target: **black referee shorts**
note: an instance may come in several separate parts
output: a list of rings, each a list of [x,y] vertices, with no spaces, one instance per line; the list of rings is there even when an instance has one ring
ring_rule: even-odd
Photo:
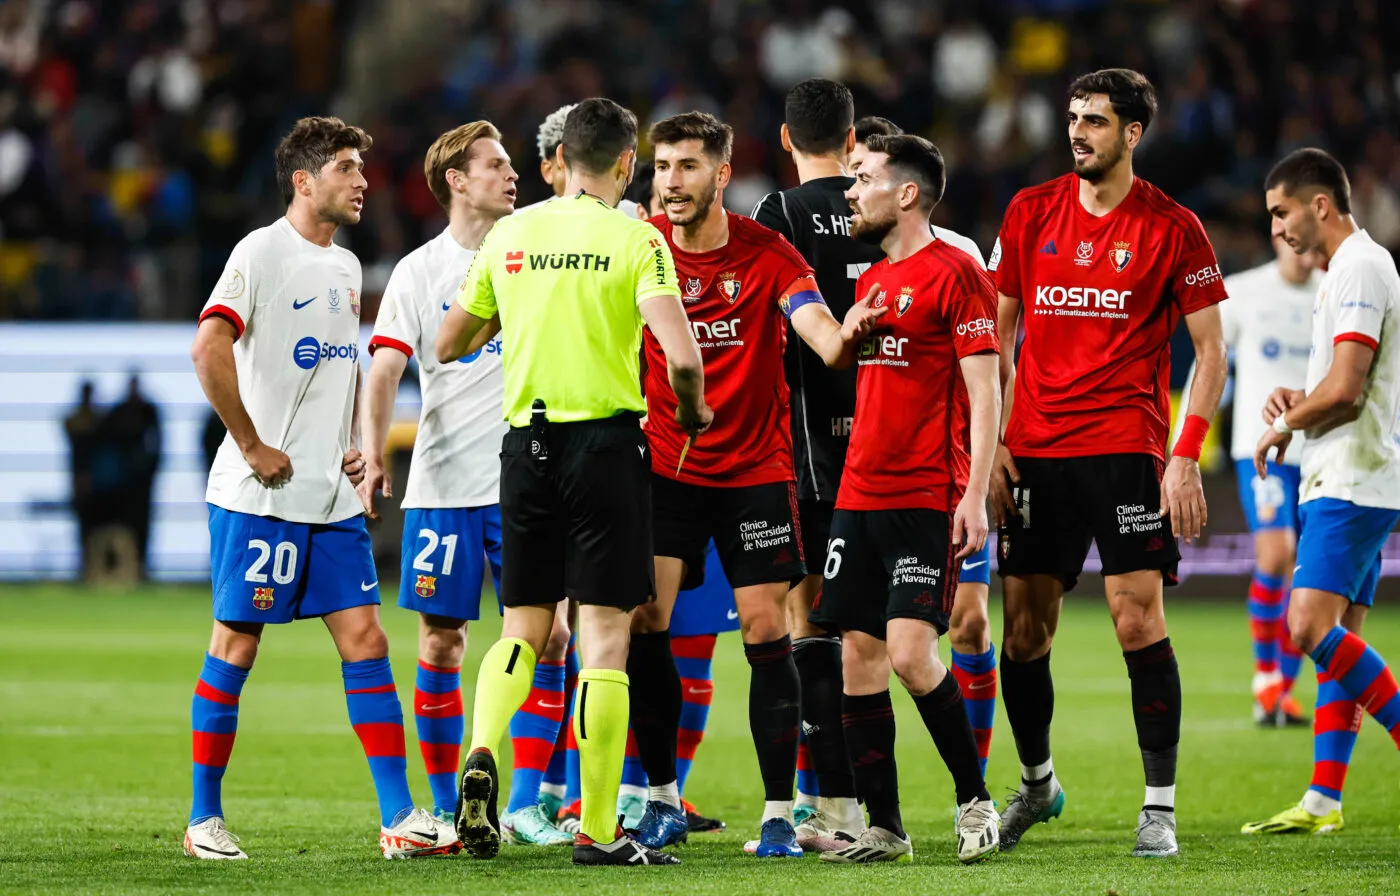
[[[648,444],[636,414],[627,413],[603,420],[549,424],[547,461],[531,455],[531,431],[529,427],[513,428],[504,436],[501,454],[502,581],[501,602],[506,607],[552,604],[568,596],[582,603],[629,610],[652,599],[655,593],[651,527],[651,472]]]

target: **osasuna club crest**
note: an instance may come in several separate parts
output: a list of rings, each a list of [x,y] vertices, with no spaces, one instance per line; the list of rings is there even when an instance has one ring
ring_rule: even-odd
[[[736,279],[737,272],[726,272],[722,273],[718,284],[721,292],[729,303],[733,304],[739,296],[742,282]]]
[[[897,298],[895,308],[897,316],[903,316],[913,304],[913,291],[912,287],[906,286],[902,288],[900,296]]]
[[[1110,256],[1116,272],[1122,273],[1123,270],[1132,259],[1134,254],[1131,250],[1131,242],[1119,241],[1114,243],[1114,248]]]

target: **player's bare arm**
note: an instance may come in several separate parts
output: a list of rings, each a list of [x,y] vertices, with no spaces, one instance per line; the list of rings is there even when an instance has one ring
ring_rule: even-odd
[[[677,424],[690,435],[698,435],[708,428],[713,418],[713,411],[705,404],[703,361],[679,295],[656,295],[641,302],[638,308],[646,324],[657,340],[667,360],[669,382],[678,399]]]
[[[236,443],[259,483],[266,487],[278,488],[292,477],[292,464],[285,453],[262,442],[241,399],[232,347],[238,333],[231,322],[219,316],[210,316],[200,323],[191,352],[196,373],[207,398]]]
[[[479,338],[491,322],[466,312],[459,302],[453,302],[444,316],[434,347],[436,357],[439,363],[450,363],[470,353],[472,344],[484,345],[494,334]],[[492,317],[496,321],[495,328],[499,333],[499,317]]]
[[[408,356],[389,346],[380,346],[372,357],[364,395],[364,408],[360,421],[360,438],[365,460],[364,477],[356,488],[367,510],[372,509],[373,496],[377,491],[385,498],[392,498],[392,482],[385,469],[383,452],[392,418],[393,408],[399,382],[407,364]]]
[[[999,386],[1002,399],[1002,411],[998,435],[1004,434],[1011,412],[1015,379],[1015,346],[1022,308],[1021,300],[998,293],[998,328],[1000,351],[998,356]],[[989,487],[992,522],[1000,528],[1009,517],[1017,514],[1011,488],[1021,480],[1010,451],[998,438],[992,463]]]
[[[956,559],[961,560],[982,549],[988,535],[988,517],[987,506],[988,484],[993,468],[993,457],[998,447],[1001,411],[998,355],[988,352],[960,358],[959,365],[968,392],[970,413],[970,461],[967,487],[954,515],[953,530],[953,543],[960,546]]]
[[[1187,315],[1185,319],[1196,352],[1196,372],[1186,413],[1208,421],[1215,417],[1227,374],[1227,358],[1219,308],[1212,305]],[[1188,543],[1199,536],[1207,521],[1207,511],[1198,461],[1175,453],[1168,463],[1161,486],[1161,511],[1170,515],[1174,537],[1184,537]]]
[[[358,487],[363,480],[365,471],[365,463],[360,449],[353,444],[345,452],[342,459],[342,469],[352,485]],[[362,404],[364,375],[362,370],[357,367],[356,374],[355,397],[352,409],[351,438],[359,431]],[[368,506],[366,511],[372,511]]]
[[[1298,390],[1276,389],[1265,408],[1265,419],[1272,427],[1261,436],[1254,457],[1255,468],[1261,479],[1266,477],[1266,464],[1271,450],[1276,450],[1275,462],[1282,462],[1294,430],[1324,429],[1355,419],[1376,350],[1370,346],[1353,340],[1346,340],[1334,346],[1334,358],[1326,376],[1310,394]],[[1270,407],[1280,406],[1271,416]]]
[[[838,323],[824,302],[815,302],[805,304],[794,311],[790,319],[794,330],[822,359],[828,367],[845,368],[854,363],[856,347],[871,331],[881,316],[888,312],[889,307],[873,308],[872,304],[879,291],[879,285],[874,285],[865,297],[853,305],[846,315],[843,323]]]

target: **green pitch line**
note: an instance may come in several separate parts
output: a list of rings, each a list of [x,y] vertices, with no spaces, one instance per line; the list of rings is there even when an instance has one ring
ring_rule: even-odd
[[[1400,757],[1378,726],[1367,719],[1347,787],[1346,831],[1330,837],[1245,838],[1237,833],[1241,822],[1268,816],[1300,797],[1311,770],[1309,731],[1257,731],[1249,720],[1249,640],[1243,604],[1169,602],[1169,622],[1183,672],[1186,706],[1178,796],[1182,858],[1147,862],[1129,858],[1142,786],[1123,663],[1101,598],[1072,601],[1066,608],[1054,657],[1057,704],[1054,760],[1070,799],[1063,819],[1031,831],[1016,851],[964,869],[953,857],[951,784],[907,697],[896,690],[904,816],[917,850],[913,866],[832,868],[814,860],[760,861],[741,854],[742,841],[756,834],[758,776],[747,728],[747,670],[736,634],[720,639],[714,711],[691,778],[691,798],[707,813],[727,820],[728,833],[693,837],[679,869],[574,870],[560,853],[507,847],[493,863],[459,858],[390,863],[379,858],[374,794],[361,750],[348,726],[337,657],[323,626],[311,621],[269,630],[241,703],[240,730],[224,787],[228,823],[252,858],[246,863],[196,862],[179,851],[190,795],[189,702],[209,630],[207,589],[101,593],[58,587],[7,586],[0,590],[0,892],[9,893],[445,893],[450,892],[636,894],[640,885],[666,893],[890,892],[1067,894],[1394,893],[1400,876]],[[401,695],[412,689],[415,642],[414,616],[388,605],[383,609]],[[988,778],[999,801],[1019,777],[1011,737],[999,710]],[[1391,661],[1400,661],[1400,609],[1380,602],[1367,637]],[[473,630],[464,675],[469,701],[472,675],[499,622],[489,619]],[[429,795],[408,716],[410,781],[420,802]],[[1310,707],[1312,666],[1305,664],[1299,699]]]

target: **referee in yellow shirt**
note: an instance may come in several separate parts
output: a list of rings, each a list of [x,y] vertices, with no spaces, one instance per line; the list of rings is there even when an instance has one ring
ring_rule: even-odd
[[[654,597],[649,448],[638,421],[647,407],[640,391],[639,354],[642,323],[650,327],[667,356],[670,383],[679,399],[678,423],[693,436],[707,428],[713,414],[703,401],[703,361],[684,312],[669,247],[652,225],[615,211],[636,166],[637,122],[633,113],[605,98],[583,100],[568,114],[558,158],[566,170],[567,188],[560,198],[502,219],[489,231],[440,330],[435,349],[440,363],[460,358],[501,330],[505,384],[504,412],[511,428],[503,440],[501,482],[503,632],[482,661],[477,680],[469,754],[463,771],[456,823],[463,845],[478,858],[491,858],[500,847],[496,807],[500,781],[493,757],[515,712],[529,695],[537,656],[549,637],[558,601],[570,596],[579,602],[582,664],[573,715],[582,783],[581,829],[573,850],[574,864],[620,865],[677,864],[678,860],[619,835],[615,811],[628,725],[627,659],[631,610]]]

